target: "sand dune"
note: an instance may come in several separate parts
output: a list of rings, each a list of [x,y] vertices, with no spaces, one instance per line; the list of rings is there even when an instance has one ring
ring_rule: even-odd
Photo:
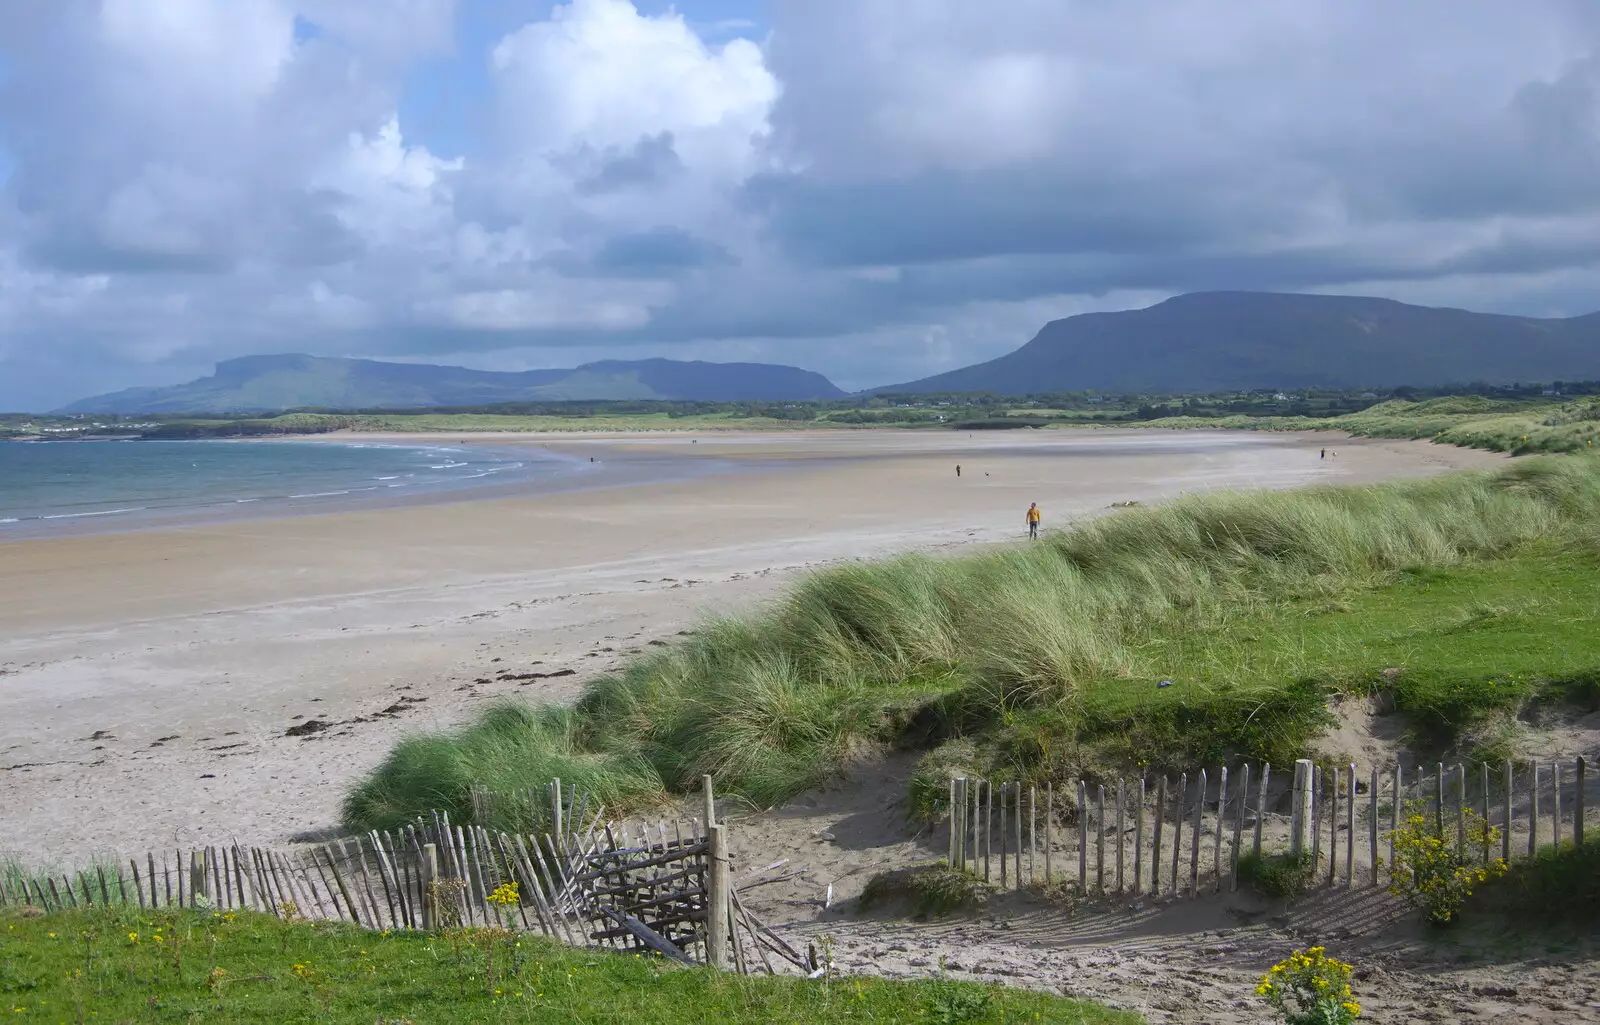
[[[599,460],[725,459],[729,470],[701,480],[541,495],[508,495],[370,511],[0,544],[0,846],[33,857],[79,860],[94,851],[218,841],[266,842],[333,826],[343,790],[405,731],[454,723],[488,700],[511,695],[560,700],[651,641],[666,641],[710,612],[741,607],[772,593],[800,570],[834,560],[1020,539],[1027,503],[1040,502],[1048,528],[1106,511],[1111,502],[1160,500],[1190,490],[1386,479],[1494,463],[1500,456],[1421,444],[1296,435],[1094,430],[963,435],[885,431],[645,436],[466,436],[472,443],[532,444]]]

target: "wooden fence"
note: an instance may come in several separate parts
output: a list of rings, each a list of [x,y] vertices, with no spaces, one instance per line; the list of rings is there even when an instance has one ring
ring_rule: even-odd
[[[796,875],[781,860],[734,881],[725,825],[716,823],[709,778],[705,780],[706,819],[655,823],[607,819],[603,806],[560,782],[513,799],[544,804],[524,809],[525,821],[548,824],[543,832],[496,832],[477,822],[456,825],[439,811],[399,829],[286,848],[211,846],[148,853],[127,861],[59,875],[0,874],[0,904],[32,904],[48,911],[104,904],[259,911],[290,920],[346,921],[373,930],[431,930],[460,927],[498,927],[543,934],[565,944],[659,954],[687,963],[702,963],[742,971],[775,971],[773,958],[812,973],[818,968],[814,952],[802,955],[747,910],[741,892]],[[489,798],[475,794],[474,805],[480,816]]]
[[[1325,768],[1302,759],[1286,781],[1267,764],[1168,776],[1126,778],[1094,784],[1079,780],[1059,802],[1052,783],[1043,788],[969,778],[950,780],[947,864],[972,871],[1001,889],[1067,883],[1086,895],[1196,896],[1239,888],[1240,858],[1302,853],[1309,856],[1319,885],[1379,886],[1394,879],[1394,833],[1409,814],[1423,814],[1423,828],[1454,842],[1458,853],[1482,861],[1531,857],[1545,844],[1570,840],[1580,844],[1593,829],[1587,762],[1579,759],[1492,767],[1486,764],[1358,770],[1355,764]],[[1494,844],[1475,820],[1485,822],[1499,834]]]

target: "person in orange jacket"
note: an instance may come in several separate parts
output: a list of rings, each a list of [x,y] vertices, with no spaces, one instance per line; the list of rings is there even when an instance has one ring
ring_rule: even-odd
[[[1026,521],[1028,526],[1030,539],[1037,539],[1040,522],[1042,518],[1042,512],[1035,503],[1031,503],[1026,515]]]

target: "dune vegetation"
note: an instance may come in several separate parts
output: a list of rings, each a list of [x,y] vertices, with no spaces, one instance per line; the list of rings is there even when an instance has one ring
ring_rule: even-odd
[[[1371,486],[1192,496],[1157,507],[1128,509],[1028,543],[951,558],[917,555],[829,568],[802,579],[776,602],[748,616],[720,620],[589,685],[574,707],[499,705],[459,730],[407,738],[346,797],[345,817],[352,827],[387,827],[433,807],[466,813],[472,784],[506,792],[561,776],[614,805],[649,802],[713,774],[720,789],[764,808],[836,778],[856,763],[895,748],[926,752],[911,795],[917,811],[936,812],[950,771],[1000,772],[1037,782],[1095,776],[1143,764],[1165,770],[1240,758],[1284,764],[1330,725],[1329,696],[1388,691],[1423,747],[1498,753],[1508,743],[1509,715],[1527,703],[1600,700],[1600,459],[1546,456],[1487,471]]]
[[[1337,430],[1361,437],[1432,440],[1438,443],[1516,454],[1591,452],[1600,438],[1600,399],[1582,398],[1567,402],[1488,398],[1480,396],[1449,396],[1414,402],[1394,398],[1354,413],[1325,418],[1289,416],[1167,417],[1129,425],[1146,427],[1272,430]]]

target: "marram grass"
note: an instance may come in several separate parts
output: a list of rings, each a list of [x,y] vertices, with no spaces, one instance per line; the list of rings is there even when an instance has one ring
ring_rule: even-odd
[[[1259,622],[1281,622],[1285,609],[1337,608],[1384,584],[1540,552],[1591,560],[1600,544],[1600,459],[1534,458],[1494,470],[1372,486],[1196,496],[1104,517],[1027,545],[1005,546],[951,559],[914,555],[823,570],[801,580],[776,602],[750,616],[716,621],[670,648],[636,658],[617,675],[594,682],[573,708],[499,706],[460,730],[406,739],[348,795],[344,814],[352,826],[387,826],[434,807],[465,813],[470,783],[507,791],[563,777],[615,804],[648,802],[665,792],[690,790],[711,773],[722,790],[766,807],[826,782],[890,746],[929,748],[962,736],[979,742],[972,757],[1039,780],[1146,759],[1293,758],[1327,723],[1325,678],[1339,676],[1279,637],[1271,647],[1283,664],[1258,668],[1253,689],[1222,681],[1156,690],[1152,680],[1188,671],[1182,646],[1193,638],[1232,638],[1237,659],[1260,661],[1262,646],[1248,632]]]

